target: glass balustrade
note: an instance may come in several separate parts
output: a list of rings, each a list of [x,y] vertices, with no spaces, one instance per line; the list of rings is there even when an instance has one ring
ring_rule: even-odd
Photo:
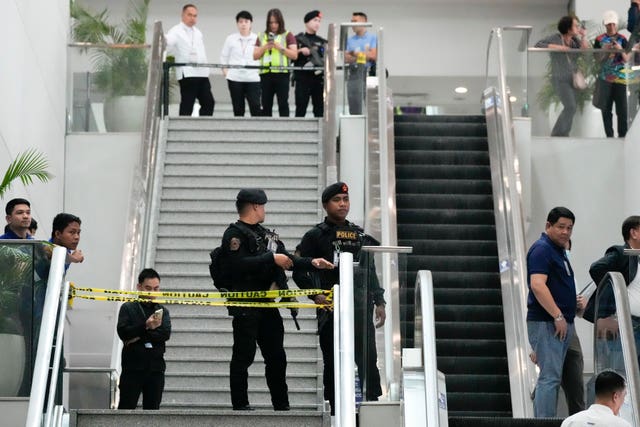
[[[585,138],[602,138],[606,136],[602,110],[610,111],[612,115],[610,119],[615,137],[619,136],[618,129],[623,126],[630,127],[638,111],[640,81],[640,52],[632,52],[627,55],[622,51],[604,53],[602,49],[574,49],[560,52],[552,49],[530,48],[528,72],[529,106],[533,136],[567,136]],[[574,86],[574,73],[578,70],[584,78],[584,85],[581,89]],[[611,62],[622,60],[622,65],[616,70],[611,70]],[[611,107],[614,98],[620,105]],[[626,62],[621,59],[623,54]]]
[[[8,397],[29,396],[41,322],[52,251],[52,247],[48,242],[0,240],[0,397]]]
[[[150,47],[145,45],[98,45],[75,43],[68,46],[68,88],[67,111],[68,117],[67,132],[136,132],[142,130],[148,67],[150,55]]]

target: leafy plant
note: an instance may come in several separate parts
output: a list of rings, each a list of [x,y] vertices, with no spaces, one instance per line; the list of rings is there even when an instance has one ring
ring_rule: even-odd
[[[31,283],[32,261],[31,256],[16,247],[7,246],[0,246],[0,333],[4,333],[15,334],[20,332],[19,323],[19,316],[20,294],[23,288]]]
[[[98,88],[106,92],[109,97],[128,95],[145,95],[148,65],[147,49],[140,47],[129,47],[125,45],[141,45],[145,44],[148,13],[150,0],[130,0],[130,11],[120,25],[115,25],[109,22],[109,15],[108,8],[95,14],[75,1],[71,4],[70,13],[74,21],[72,25],[72,36],[75,41],[96,44],[100,46],[91,49],[91,60],[96,72],[94,80]]]
[[[0,184],[0,199],[10,189],[13,181],[19,179],[24,185],[28,185],[32,183],[35,178],[44,183],[48,182],[53,176],[46,170],[49,166],[46,157],[35,149],[31,149],[17,155],[15,160],[11,162]]]

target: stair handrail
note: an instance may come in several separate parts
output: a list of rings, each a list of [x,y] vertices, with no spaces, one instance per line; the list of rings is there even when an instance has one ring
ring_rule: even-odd
[[[339,37],[338,24],[332,23],[328,26],[327,48],[325,51],[324,74],[324,84],[323,88],[324,100],[324,114],[322,120],[322,145],[321,156],[320,179],[321,187],[323,187],[337,181],[337,132],[338,128],[337,121],[337,97],[336,78],[339,44]]]
[[[61,329],[64,325],[64,317],[60,318],[62,325],[56,323],[61,297],[61,291],[63,287],[63,278],[65,270],[65,263],[67,252],[65,247],[54,247],[50,266],[39,334],[37,351],[34,365],[27,417],[25,427],[41,427],[43,423],[45,400],[47,393],[47,381],[49,377],[49,369],[56,326]],[[57,372],[51,372],[51,383],[57,383]],[[60,357],[61,340],[56,345],[56,356]],[[52,384],[54,393],[49,395],[50,404],[54,401],[55,391],[55,385]],[[68,291],[68,281],[66,286]],[[59,334],[63,333],[59,329]]]
[[[136,275],[148,258],[149,244],[151,237],[149,227],[152,221],[153,211],[152,206],[156,182],[158,149],[160,141],[162,117],[161,113],[163,62],[166,46],[166,42],[161,21],[154,22],[146,89],[146,96],[141,145],[138,160],[134,169],[130,186],[130,197],[125,236],[125,245],[122,257],[119,289],[131,289],[136,280]],[[122,344],[114,328],[111,362],[111,368],[119,372]]]
[[[414,348],[421,348],[424,373],[424,380],[426,419],[425,425],[432,427],[439,427],[438,384],[437,385],[438,377],[436,347],[435,317],[434,313],[435,309],[433,291],[433,281],[431,271],[427,270],[419,270],[416,275],[414,302],[415,311],[414,326]]]
[[[594,362],[594,375],[598,373],[597,369],[599,352],[597,349],[597,328],[595,327],[599,306],[599,296],[604,288],[610,283],[612,287],[615,300],[616,313],[623,356],[627,388],[630,399],[634,421],[631,425],[637,425],[640,421],[640,370],[638,366],[637,350],[635,344],[634,332],[631,317],[627,287],[624,277],[620,272],[608,272],[600,282],[597,287],[594,311],[594,326],[593,330],[594,334],[593,346]],[[636,256],[640,255],[640,250],[636,249],[625,249],[623,254]]]
[[[515,150],[512,115],[506,78],[507,73],[505,63],[502,28],[494,28],[491,32],[487,54],[487,62],[492,41],[495,37],[498,63],[497,87],[488,87],[483,94],[483,107],[486,117],[493,192],[493,197],[502,299],[510,383],[510,389],[513,417],[528,418],[533,417],[533,406],[531,397],[536,381],[535,367],[528,357],[529,347],[526,321],[527,303],[527,289],[524,220],[521,197],[521,186],[518,160]]]

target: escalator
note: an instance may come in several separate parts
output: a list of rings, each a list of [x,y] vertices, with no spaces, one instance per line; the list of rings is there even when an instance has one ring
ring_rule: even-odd
[[[395,117],[396,196],[399,245],[413,246],[413,252],[408,259],[406,284],[414,284],[417,269],[431,270],[433,275],[435,310],[437,361],[438,369],[446,375],[447,396],[450,417],[512,417],[509,376],[501,293],[486,122],[484,116],[434,116],[400,115]],[[402,296],[403,347],[412,347],[413,289],[405,289]]]

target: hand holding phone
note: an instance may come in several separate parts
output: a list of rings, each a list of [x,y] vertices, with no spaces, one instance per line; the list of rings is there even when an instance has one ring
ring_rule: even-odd
[[[159,320],[161,321],[163,316],[163,309],[161,308],[157,310],[153,313],[153,315],[154,319]]]

